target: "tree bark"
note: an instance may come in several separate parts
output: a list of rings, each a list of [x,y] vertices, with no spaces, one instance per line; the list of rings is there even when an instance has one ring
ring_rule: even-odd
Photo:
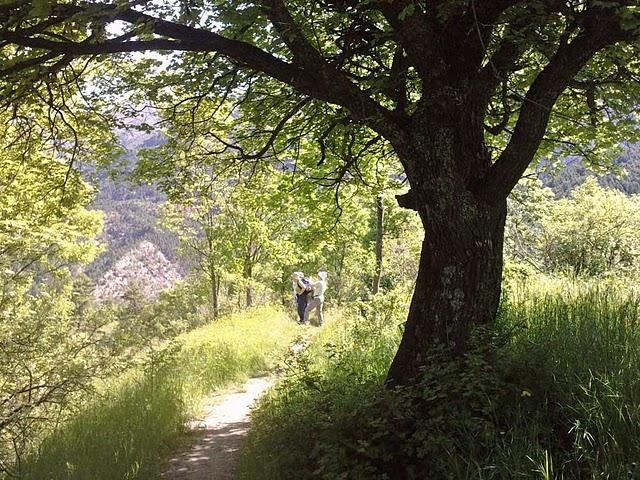
[[[384,220],[384,208],[382,194],[378,194],[376,198],[376,239],[375,252],[376,256],[375,269],[372,288],[373,295],[379,294],[380,284],[382,269],[383,253]]]
[[[425,363],[425,355],[434,344],[444,344],[454,357],[464,352],[469,334],[474,326],[487,324],[493,321],[497,312],[501,290],[501,279],[503,260],[502,251],[506,208],[501,207],[498,211],[492,213],[483,224],[469,225],[468,232],[472,234],[473,240],[469,242],[450,242],[451,238],[459,232],[449,231],[452,236],[433,233],[434,228],[426,235],[423,243],[416,285],[402,339],[396,356],[389,370],[387,380],[390,385],[409,384],[417,377]]]
[[[405,166],[411,186],[410,194],[398,197],[399,204],[418,210],[425,232],[415,289],[400,346],[388,373],[387,381],[390,386],[412,383],[425,365],[426,354],[435,345],[444,346],[454,357],[464,353],[470,333],[475,326],[488,324],[495,319],[500,298],[503,255],[502,251],[506,213],[506,198],[494,197],[489,201],[473,192],[473,188],[476,172],[481,173],[492,165],[473,115],[464,114],[465,107],[455,116],[436,118],[430,124],[414,129],[413,140],[396,148]]]

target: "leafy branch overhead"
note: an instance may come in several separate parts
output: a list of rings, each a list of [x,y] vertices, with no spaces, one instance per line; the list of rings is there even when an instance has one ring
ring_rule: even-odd
[[[597,119],[609,115],[624,119],[627,113],[618,102],[621,89],[637,94],[638,69],[635,42],[640,22],[640,14],[634,1],[554,2],[550,1],[481,0],[439,3],[403,1],[325,1],[317,2],[270,0],[258,2],[137,1],[124,2],[57,2],[38,0],[25,7],[24,2],[9,2],[0,6],[4,106],[23,99],[46,85],[79,75],[78,66],[81,56],[104,60],[103,54],[152,50],[166,50],[198,53],[182,60],[174,60],[183,75],[190,64],[201,66],[212,93],[240,91],[273,78],[295,93],[297,110],[317,112],[314,100],[341,107],[330,112],[334,118],[345,113],[348,122],[362,123],[397,147],[410,135],[412,124],[441,111],[442,105],[455,100],[477,111],[477,120],[487,124],[484,140],[492,150],[495,162],[490,170],[481,172],[483,189],[494,188],[503,193],[512,187],[535,154],[551,115],[551,126],[565,136],[590,136],[597,128]],[[451,86],[468,98],[450,98]],[[552,115],[552,107],[567,88],[567,93]],[[291,109],[280,116],[285,124],[293,113]],[[219,77],[231,65],[235,74]],[[621,42],[625,47],[613,51],[608,47]]]

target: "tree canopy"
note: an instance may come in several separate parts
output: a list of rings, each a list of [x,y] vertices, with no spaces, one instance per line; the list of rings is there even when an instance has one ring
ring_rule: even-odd
[[[638,93],[637,34],[640,14],[634,1],[450,1],[446,2],[382,1],[324,1],[200,2],[196,1],[62,2],[40,0],[28,4],[6,1],[0,10],[4,88],[5,105],[37,99],[49,104],[53,121],[67,109],[77,114],[79,101],[73,94],[73,87],[83,86],[95,108],[106,87],[94,89],[94,82],[108,71],[106,54],[152,50],[184,52],[164,59],[162,68],[151,59],[120,72],[124,79],[144,88],[149,99],[172,100],[177,113],[197,110],[206,98],[230,98],[251,106],[247,120],[254,130],[249,136],[254,143],[243,152],[254,159],[291,146],[291,140],[313,137],[321,146],[323,158],[331,138],[353,136],[355,130],[368,140],[335,147],[347,169],[355,169],[359,151],[384,138],[396,146],[405,142],[411,120],[437,113],[439,101],[450,101],[443,91],[464,89],[470,98],[458,98],[460,103],[473,102],[479,120],[485,124],[483,139],[495,160],[489,172],[476,172],[500,186],[506,192],[515,184],[543,140],[547,151],[561,147],[585,153],[611,146],[612,134],[632,136],[632,114]],[[291,121],[304,115],[307,124]],[[246,137],[234,135],[235,145]]]

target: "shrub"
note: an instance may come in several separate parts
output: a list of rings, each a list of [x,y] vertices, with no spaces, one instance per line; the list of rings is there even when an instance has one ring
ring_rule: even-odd
[[[401,478],[472,479],[553,478],[635,478],[635,462],[640,456],[640,334],[640,298],[630,293],[575,289],[569,295],[532,293],[526,300],[505,302],[494,329],[474,332],[467,354],[454,360],[439,347],[432,350],[417,384],[391,391],[383,387],[383,379],[398,340],[398,324],[404,309],[384,309],[386,299],[334,324],[310,351],[291,360],[287,375],[254,413],[254,425],[242,457],[241,479],[314,478],[337,479]]]

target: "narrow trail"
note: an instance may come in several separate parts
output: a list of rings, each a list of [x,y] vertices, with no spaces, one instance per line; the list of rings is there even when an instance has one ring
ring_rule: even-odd
[[[220,396],[212,397],[204,409],[204,417],[190,423],[191,436],[190,447],[171,458],[168,467],[162,475],[162,479],[179,480],[226,480],[235,478],[238,451],[243,440],[247,434],[250,420],[249,415],[252,405],[273,384],[273,379],[268,377],[249,379],[240,392],[232,393],[223,396],[220,402]]]

